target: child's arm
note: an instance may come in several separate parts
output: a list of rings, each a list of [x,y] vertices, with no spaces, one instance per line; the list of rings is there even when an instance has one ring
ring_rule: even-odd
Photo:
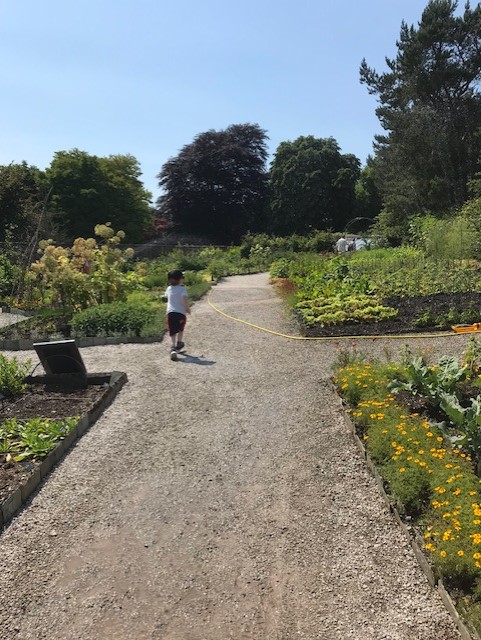
[[[182,301],[183,301],[186,313],[186,314],[190,314],[191,312],[191,311],[187,294],[186,296],[185,294],[183,297],[182,295]]]

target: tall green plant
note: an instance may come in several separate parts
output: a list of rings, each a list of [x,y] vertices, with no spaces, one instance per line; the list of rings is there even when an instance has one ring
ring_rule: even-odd
[[[31,360],[27,360],[26,362],[20,362],[16,357],[8,358],[2,354],[0,354],[0,392],[6,397],[11,397],[21,394],[26,388],[25,378],[31,365]]]

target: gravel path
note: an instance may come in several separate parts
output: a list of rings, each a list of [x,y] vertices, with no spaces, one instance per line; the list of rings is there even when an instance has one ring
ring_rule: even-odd
[[[22,315],[9,313],[5,313],[0,310],[0,327],[4,327],[24,321],[28,318]]]
[[[354,343],[288,341],[231,321],[214,312],[204,300],[196,304],[185,335],[191,358],[175,364],[169,361],[166,344],[105,346],[81,350],[89,371],[126,370],[130,379],[111,407],[60,464],[36,496],[0,536],[0,636],[6,640],[348,640],[455,640],[460,637],[434,589],[430,588],[409,547],[388,512],[349,435],[326,383],[339,350]],[[212,301],[228,313],[288,334],[297,332],[263,275],[231,277],[212,290]],[[463,336],[425,341],[434,352],[458,353],[465,341]],[[394,355],[404,342],[358,341],[358,348],[381,355],[388,345]]]

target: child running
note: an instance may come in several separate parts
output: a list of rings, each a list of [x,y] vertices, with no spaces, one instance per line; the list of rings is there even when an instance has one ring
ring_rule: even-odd
[[[184,348],[183,336],[186,322],[186,314],[191,314],[187,291],[183,284],[183,273],[179,270],[173,270],[168,273],[168,281],[169,285],[166,290],[164,298],[167,303],[167,320],[168,332],[172,342],[171,349],[171,360],[177,360],[177,353]]]

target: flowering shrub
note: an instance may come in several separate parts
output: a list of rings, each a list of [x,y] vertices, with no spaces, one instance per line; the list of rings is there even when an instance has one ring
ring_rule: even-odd
[[[417,413],[410,413],[398,403],[388,389],[390,378],[399,372],[399,367],[354,362],[338,370],[334,380],[342,396],[352,405],[351,413],[365,441],[366,449],[378,467],[400,509],[415,518],[424,531],[425,548],[430,555],[432,563],[451,584],[463,589],[476,588],[477,581],[481,584],[481,482],[474,472],[470,456],[457,447],[452,448],[436,425],[429,422]]]
[[[55,246],[51,240],[39,242],[39,250],[42,255],[38,261],[32,264],[28,276],[32,288],[31,297],[39,298],[55,307],[78,310],[101,303],[106,303],[118,300],[125,300],[128,293],[139,285],[139,276],[134,272],[124,273],[121,266],[133,256],[133,250],[129,249],[122,251],[118,246],[125,235],[123,231],[115,232],[109,223],[95,226],[95,234],[104,241],[100,246],[94,238],[77,238],[71,248]]]

